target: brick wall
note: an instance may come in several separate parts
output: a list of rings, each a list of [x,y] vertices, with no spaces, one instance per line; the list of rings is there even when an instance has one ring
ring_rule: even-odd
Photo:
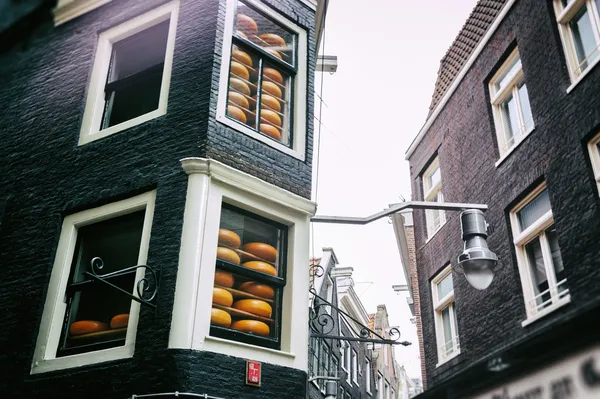
[[[222,32],[223,2],[181,0],[167,115],[82,146],[77,146],[98,33],[163,4],[163,0],[130,0],[112,2],[51,30],[39,31],[27,43],[0,57],[0,130],[2,134],[0,153],[0,204],[3,217],[0,226],[0,263],[3,275],[0,279],[0,308],[7,317],[0,331],[0,392],[16,398],[59,397],[81,397],[90,393],[107,398],[123,398],[131,395],[158,391],[189,390],[227,398],[306,397],[306,372],[265,364],[263,370],[263,386],[259,389],[244,386],[244,360],[207,352],[167,350],[177,270],[187,179],[178,160],[190,156],[213,157],[305,197],[310,197],[310,144],[306,163],[301,164],[242,135],[228,132],[213,121],[215,101],[215,73],[219,68],[220,39]],[[161,283],[157,311],[141,308],[134,358],[44,374],[30,375],[30,368],[62,222],[65,215],[132,196],[151,189],[158,190],[147,262],[161,271]],[[298,1],[271,2],[302,26],[312,29],[314,12]],[[312,102],[308,109],[308,122],[312,121]],[[312,50],[308,62],[315,59]],[[312,101],[312,87],[307,96]]]
[[[588,139],[600,129],[600,68],[596,67],[568,94],[570,81],[551,1],[524,0],[516,2],[410,158],[413,197],[418,200],[423,198],[420,176],[433,156],[439,155],[444,196],[447,202],[486,203],[489,207],[486,218],[492,230],[487,243],[498,255],[503,267],[488,290],[478,291],[469,286],[463,276],[453,275],[461,350],[458,357],[438,367],[430,287],[431,278],[448,263],[455,264],[462,247],[458,213],[447,212],[448,223],[427,243],[424,211],[414,211],[416,252],[427,379],[430,387],[483,357],[528,337],[543,327],[556,322],[600,294],[600,204],[586,147]],[[573,303],[524,328],[520,324],[526,317],[520,278],[512,242],[508,214],[514,203],[542,180],[547,182],[561,252]],[[516,44],[519,48],[536,129],[498,166],[494,166],[499,156],[487,82]]]

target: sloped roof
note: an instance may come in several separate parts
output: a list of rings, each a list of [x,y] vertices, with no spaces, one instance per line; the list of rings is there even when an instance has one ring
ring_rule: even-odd
[[[507,0],[479,0],[460,32],[440,62],[440,67],[438,73],[434,91],[429,108],[429,112],[427,118],[429,118],[452,83],[491,25],[503,7]]]

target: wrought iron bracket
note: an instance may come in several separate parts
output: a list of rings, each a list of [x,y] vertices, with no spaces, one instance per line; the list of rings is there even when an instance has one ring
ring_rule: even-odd
[[[153,303],[158,291],[159,285],[159,280],[157,272],[151,267],[147,265],[137,265],[129,267],[109,273],[103,274],[99,274],[104,267],[104,261],[99,257],[95,257],[90,261],[91,267],[91,271],[85,271],[84,274],[99,282],[107,285],[123,294],[128,296],[133,300],[141,304],[156,308],[156,304]],[[106,280],[109,278],[119,276],[138,269],[139,268],[144,268],[150,272],[150,279],[145,276],[136,283],[137,296],[123,289]]]
[[[400,345],[407,346],[412,344],[407,341],[400,341],[400,332],[398,328],[392,327],[389,332],[390,338],[386,338],[378,334],[344,311],[318,295],[312,286],[309,291],[313,296],[313,306],[309,322],[310,332],[310,336],[316,338],[323,338],[344,341],[353,341],[387,345]],[[356,337],[351,336],[347,337],[346,336],[330,335],[336,324],[333,316],[334,312],[347,322],[348,325]],[[315,276],[322,272],[322,267],[318,265],[313,265],[314,270],[316,271]],[[331,311],[322,311],[327,308]],[[354,327],[358,328],[357,332]]]

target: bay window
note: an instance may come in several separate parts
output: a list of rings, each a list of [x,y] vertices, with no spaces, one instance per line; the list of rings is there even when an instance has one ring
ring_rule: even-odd
[[[514,208],[511,213],[511,223],[515,248],[523,290],[527,315],[528,319],[523,324],[525,325],[564,304],[568,303],[570,299],[565,270],[562,260],[557,233],[554,223],[548,190],[544,184],[537,188]]]
[[[305,112],[306,92],[306,32],[265,5],[253,0],[228,0],[228,7],[221,73],[220,102],[217,119],[233,128],[281,151],[302,159],[304,158],[306,119]]]
[[[571,80],[575,83],[600,60],[600,0],[555,0],[554,3],[560,35],[562,40],[569,71],[571,76]]]
[[[526,84],[524,80],[524,74],[519,54],[516,48],[491,80],[489,87],[499,147],[501,156],[505,154],[519,143],[527,134],[533,130],[534,126],[531,108]]]
[[[436,332],[436,336],[438,351],[438,365],[439,365],[456,356],[460,353],[460,346],[453,283],[452,269],[449,264],[432,281],[432,293],[434,312],[434,321]]]

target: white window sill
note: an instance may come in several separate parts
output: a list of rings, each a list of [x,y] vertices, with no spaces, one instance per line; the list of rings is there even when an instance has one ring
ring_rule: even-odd
[[[452,359],[456,357],[460,354],[460,350],[456,350],[455,352],[441,361],[436,364],[436,368],[446,363]],[[439,357],[439,354],[438,355]]]
[[[535,126],[533,126],[522,136],[520,140],[504,153],[498,161],[496,161],[495,166],[497,167],[505,161],[525,140],[535,129]]]
[[[291,148],[279,143],[276,141],[245,126],[238,122],[231,119],[225,115],[218,115],[217,120],[223,124],[241,133],[251,137],[273,148],[302,161],[306,160],[305,159],[304,154]]]
[[[79,145],[84,145],[91,142],[114,134],[146,122],[153,119],[157,118],[166,114],[166,109],[160,108],[132,119],[93,133],[80,133]]]
[[[428,237],[424,245],[425,245],[430,242],[445,225],[447,221],[448,220],[444,220],[444,222],[429,236]]]
[[[78,367],[122,359],[132,358],[134,353],[134,347],[133,343],[128,345],[112,348],[91,352],[45,360],[34,361],[31,368],[31,374],[39,374],[59,370]]]
[[[268,363],[289,367],[295,367],[293,363],[296,355],[293,353],[263,347],[206,335],[204,340],[204,344],[201,350],[242,358],[246,358]]]
[[[568,304],[571,302],[570,293],[564,297],[560,299],[552,305],[545,308],[534,315],[529,317],[521,323],[523,328],[551,313],[559,308]]]
[[[600,61],[600,56],[599,56],[589,65],[583,73],[576,78],[570,86],[566,89],[567,94],[571,92],[587,75]]]

